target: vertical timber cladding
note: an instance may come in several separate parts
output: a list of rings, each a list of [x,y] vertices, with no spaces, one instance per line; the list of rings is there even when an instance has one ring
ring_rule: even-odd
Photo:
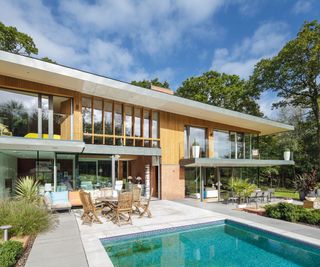
[[[82,124],[81,101],[81,94],[77,92],[71,90],[53,86],[48,85],[30,81],[20,79],[6,76],[0,74],[0,87],[7,88],[24,91],[29,92],[39,93],[57,96],[61,96],[73,98],[73,110],[74,124],[73,131],[74,135],[73,140],[82,140]]]
[[[235,127],[228,125],[207,121],[185,116],[166,112],[160,112],[160,141],[162,153],[161,176],[161,190],[163,199],[180,199],[185,197],[185,185],[184,168],[180,167],[179,161],[184,158],[184,128],[186,125],[207,128],[208,148],[208,157],[214,157],[213,138],[213,130],[217,129],[253,133],[258,133],[248,129]]]

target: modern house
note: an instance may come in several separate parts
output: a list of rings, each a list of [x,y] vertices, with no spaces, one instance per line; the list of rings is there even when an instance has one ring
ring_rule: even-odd
[[[256,137],[293,130],[292,126],[174,96],[171,90],[154,87],[146,89],[123,82],[40,60],[0,51],[0,197],[9,194],[13,191],[16,180],[25,176],[35,177],[41,184],[51,183],[54,190],[75,190],[81,187],[88,189],[111,186],[116,179],[123,179],[127,182],[142,182],[147,193],[152,186],[154,196],[163,199],[174,199],[183,198],[187,195],[199,197],[205,188],[216,184],[219,190],[223,182],[219,181],[222,168],[237,168],[294,164],[293,160],[269,159],[260,159]],[[217,197],[216,193],[212,192],[213,196]]]

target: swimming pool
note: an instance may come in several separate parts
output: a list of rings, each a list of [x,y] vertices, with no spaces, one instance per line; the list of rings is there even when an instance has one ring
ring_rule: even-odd
[[[209,266],[253,266],[276,267],[284,266],[288,267],[295,266],[320,266],[320,247],[313,246],[291,239],[282,237],[278,235],[229,220],[218,221],[218,222],[196,225],[172,228],[124,236],[100,239],[114,266]]]

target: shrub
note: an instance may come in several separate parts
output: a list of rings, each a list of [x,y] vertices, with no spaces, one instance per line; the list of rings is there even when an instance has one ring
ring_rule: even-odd
[[[271,218],[280,219],[292,222],[301,222],[313,225],[317,225],[320,226],[320,210],[314,210],[303,208],[303,206],[296,205],[288,203],[279,203],[275,205],[266,205],[265,207],[266,211],[266,215]]]
[[[18,236],[31,235],[35,235],[50,228],[52,221],[52,215],[47,212],[47,210],[32,203],[26,202],[22,200],[17,201],[15,200],[7,200],[3,201],[0,201],[0,225],[10,225],[14,226],[10,230],[10,234]]]
[[[247,198],[255,191],[256,187],[256,185],[249,182],[248,179],[232,178],[229,183],[228,185],[230,189],[234,192],[237,197],[239,197],[239,202],[243,201]]]
[[[27,176],[27,177],[22,178],[17,182],[16,189],[16,193],[19,198],[24,200],[27,202],[35,203],[39,201],[38,188],[38,182],[36,181],[32,178]]]
[[[10,267],[15,266],[16,262],[21,256],[23,252],[23,246],[21,242],[15,241],[7,241],[0,246],[0,266],[3,267]]]

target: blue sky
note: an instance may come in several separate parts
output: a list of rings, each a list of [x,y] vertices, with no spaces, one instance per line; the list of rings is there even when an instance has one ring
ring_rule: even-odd
[[[48,56],[59,63],[125,81],[148,79],[158,77],[162,80],[168,80],[174,91],[187,77],[199,75],[211,69],[239,75],[243,78],[248,78],[254,66],[261,58],[270,57],[276,54],[286,42],[294,37],[305,20],[320,19],[320,1],[316,0],[190,0],[155,0],[137,1],[121,0],[89,1],[71,0],[65,1],[13,0],[0,3],[0,21],[32,36],[39,50],[39,57]],[[261,108],[268,117],[274,117],[276,112],[269,108],[275,100],[275,94],[265,92],[260,99]]]

